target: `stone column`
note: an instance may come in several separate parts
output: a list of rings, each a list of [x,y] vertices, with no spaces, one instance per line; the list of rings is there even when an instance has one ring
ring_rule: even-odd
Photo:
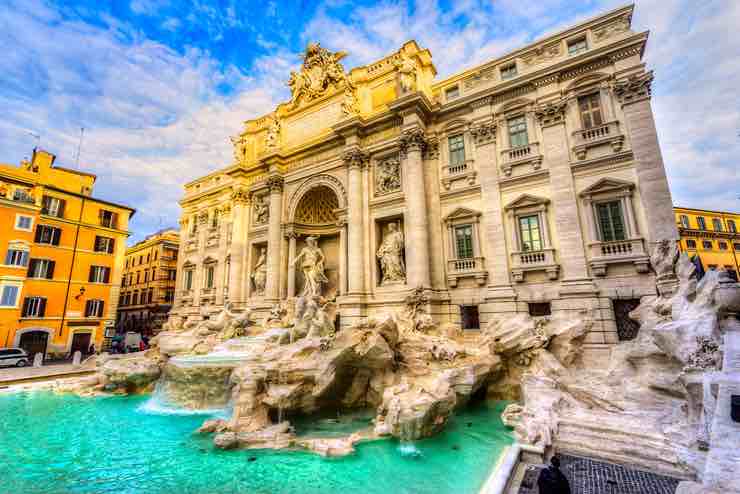
[[[347,292],[347,264],[348,266],[347,257],[347,221],[341,218],[338,223],[340,230],[340,242],[339,246],[340,254],[339,279],[338,295],[345,295]]]
[[[287,284],[287,297],[291,298],[295,297],[295,267],[293,263],[296,255],[296,235],[294,231],[290,231],[285,234],[288,239],[288,260],[287,277],[288,275]]]
[[[194,306],[201,306],[201,300],[204,284],[204,268],[205,250],[207,239],[207,229],[208,217],[206,211],[202,211],[197,214],[198,230],[197,234],[198,238],[198,252],[195,270],[193,280],[193,284]]]
[[[640,193],[647,224],[644,233],[649,244],[653,244],[662,239],[676,240],[679,238],[674,218],[673,205],[660,149],[650,101],[653,76],[651,71],[616,82],[614,90],[622,106],[633,152]]]
[[[419,128],[413,128],[403,132],[400,141],[403,171],[405,180],[404,189],[406,204],[405,216],[406,238],[407,284],[412,287],[430,288],[429,239],[429,231],[422,152],[425,144],[424,132]]]
[[[280,253],[282,240],[281,229],[283,178],[278,175],[273,175],[267,178],[267,184],[269,188],[269,212],[268,235],[267,257],[266,261],[267,267],[267,280],[265,294],[265,301],[276,302],[279,300],[280,280],[280,263],[281,257]]]
[[[364,293],[365,281],[365,274],[364,255],[365,251],[363,215],[363,181],[362,168],[368,163],[367,155],[355,147],[344,154],[343,159],[349,168],[348,189],[348,244],[347,255],[348,295],[357,295]]]
[[[238,188],[233,190],[231,195],[232,207],[232,237],[229,251],[230,259],[229,288],[228,286],[229,300],[238,307],[246,302],[246,284],[243,278],[244,270],[244,259],[247,247],[246,243],[247,237],[246,233],[248,226],[248,220],[250,203],[248,191],[244,189]]]

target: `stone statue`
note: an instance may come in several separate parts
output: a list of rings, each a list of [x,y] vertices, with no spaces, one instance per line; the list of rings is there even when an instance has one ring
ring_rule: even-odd
[[[303,248],[298,256],[294,259],[293,264],[298,264],[299,262],[304,275],[304,286],[302,295],[312,297],[321,295],[321,285],[328,282],[325,272],[325,257],[320,247],[318,247],[317,238],[313,236],[308,236],[306,240],[307,245]]]
[[[272,117],[270,125],[268,128],[267,133],[265,140],[266,145],[266,149],[273,149],[279,146],[279,142],[281,127],[280,122],[277,117]]]
[[[396,158],[390,159],[378,164],[376,168],[376,194],[385,194],[397,191],[401,189],[400,164]]]
[[[382,284],[397,282],[404,282],[406,278],[406,274],[405,265],[403,257],[404,249],[404,241],[403,234],[399,231],[397,223],[388,223],[388,232],[376,254],[377,258],[379,259],[382,273]]]
[[[239,163],[245,161],[247,156],[248,140],[246,136],[242,134],[242,135],[231,137],[232,144],[234,145],[234,159],[236,163]]]
[[[343,99],[341,107],[343,115],[347,116],[351,116],[359,114],[359,104],[353,88],[351,85],[347,84],[344,92]]]
[[[262,247],[260,251],[260,255],[255,265],[254,270],[251,276],[254,284],[255,290],[258,295],[263,295],[265,290],[267,274],[266,257],[266,248]]]
[[[265,200],[263,196],[257,196],[254,201],[254,215],[256,224],[262,224],[266,223],[269,219],[269,207]]]
[[[415,61],[408,57],[402,56],[400,60],[395,61],[394,64],[398,71],[398,80],[399,94],[405,94],[411,92],[416,91],[417,87],[417,65]]]

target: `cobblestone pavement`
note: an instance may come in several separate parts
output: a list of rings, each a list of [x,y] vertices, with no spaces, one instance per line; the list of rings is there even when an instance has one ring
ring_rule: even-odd
[[[568,479],[571,487],[571,494],[674,494],[680,480],[669,477],[627,468],[623,466],[580,457],[565,455],[558,455],[561,461],[561,469]],[[526,471],[519,490],[519,494],[538,494],[537,479],[541,467],[531,466]]]
[[[6,367],[0,368],[0,385],[13,382],[20,380],[50,378],[63,377],[69,374],[74,374],[87,371],[91,371],[95,369],[95,358],[84,362],[79,366],[74,366],[70,363],[46,365],[41,367],[33,367],[31,366],[19,368],[13,367]]]

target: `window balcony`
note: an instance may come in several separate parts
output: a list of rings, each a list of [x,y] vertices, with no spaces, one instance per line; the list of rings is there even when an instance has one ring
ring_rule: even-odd
[[[193,251],[198,249],[199,243],[197,238],[191,238],[185,241],[185,251],[188,252]]]
[[[534,170],[538,170],[541,166],[543,158],[539,148],[539,143],[533,142],[526,145],[508,149],[501,151],[501,168],[506,176],[510,176],[512,172],[513,167],[522,165],[531,164]]]
[[[453,182],[460,181],[466,181],[468,186],[473,186],[476,182],[477,173],[473,166],[473,159],[467,159],[462,163],[451,165],[447,165],[443,166],[443,172],[441,180],[445,190],[450,190]]]
[[[620,131],[618,121],[612,121],[596,127],[578,130],[572,133],[574,144],[573,150],[578,160],[586,160],[588,149],[603,145],[610,145],[614,153],[620,152],[623,148],[625,137]]]
[[[590,244],[590,265],[595,276],[605,276],[607,272],[607,266],[610,264],[633,263],[638,273],[647,273],[649,270],[649,259],[645,249],[643,238],[637,238],[621,241],[597,242]]]
[[[555,260],[555,250],[551,248],[535,251],[512,252],[512,267],[511,271],[513,279],[517,282],[521,282],[525,281],[525,272],[545,271],[549,280],[557,280],[559,272],[559,266]]]
[[[474,277],[479,286],[485,285],[487,278],[487,272],[485,268],[485,261],[483,257],[473,257],[469,258],[453,259],[448,261],[448,272],[447,276],[448,282],[451,287],[457,287],[458,279],[468,277]]]

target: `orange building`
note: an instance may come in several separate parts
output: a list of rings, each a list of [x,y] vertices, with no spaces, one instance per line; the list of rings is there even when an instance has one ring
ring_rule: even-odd
[[[0,347],[21,347],[33,354],[41,352],[48,356],[67,356],[78,350],[86,353],[93,344],[99,349],[103,346],[106,330],[114,327],[130,216],[135,212],[132,208],[92,197],[95,175],[54,165],[55,155],[35,148],[31,162],[25,160],[18,166],[0,164],[0,244],[4,261],[0,268]]]
[[[740,272],[740,213],[726,212],[689,208],[675,207],[674,211],[680,238],[679,247],[682,252],[687,252],[690,257],[698,259],[704,271],[716,269],[722,269],[727,271],[733,279],[737,280]]]

